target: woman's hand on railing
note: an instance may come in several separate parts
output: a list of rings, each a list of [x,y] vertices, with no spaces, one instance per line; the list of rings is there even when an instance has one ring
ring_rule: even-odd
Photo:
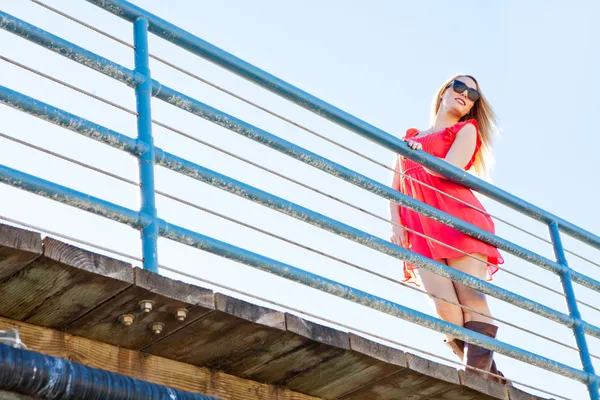
[[[413,140],[409,139],[403,139],[408,145],[411,149],[416,150],[421,150],[423,149],[422,144]]]

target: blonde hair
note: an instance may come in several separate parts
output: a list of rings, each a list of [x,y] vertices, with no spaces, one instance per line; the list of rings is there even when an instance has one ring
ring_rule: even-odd
[[[472,169],[478,177],[485,179],[489,178],[489,173],[493,164],[492,147],[492,141],[497,131],[497,124],[495,114],[482,92],[478,82],[475,78],[469,75],[456,75],[444,83],[437,92],[432,105],[431,116],[431,124],[435,123],[441,102],[441,98],[454,80],[462,77],[466,77],[471,79],[475,82],[477,91],[480,93],[480,97],[474,104],[470,112],[461,118],[460,121],[471,119],[475,119],[479,127],[478,133],[482,143],[480,149],[477,153]]]

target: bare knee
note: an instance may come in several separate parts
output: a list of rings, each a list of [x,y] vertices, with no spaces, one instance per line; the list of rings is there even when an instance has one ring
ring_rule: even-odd
[[[458,325],[462,327],[464,323],[463,314],[463,310],[459,306],[451,304],[441,301],[436,301],[435,307],[438,315],[444,321]]]

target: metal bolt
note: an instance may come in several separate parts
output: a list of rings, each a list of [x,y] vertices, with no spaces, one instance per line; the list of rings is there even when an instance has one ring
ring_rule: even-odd
[[[155,322],[150,324],[150,328],[152,332],[156,335],[159,335],[163,331],[165,324],[161,322]]]
[[[120,316],[119,317],[119,322],[126,327],[128,327],[132,325],[135,318],[134,315],[130,314],[124,314]]]
[[[188,314],[188,310],[184,308],[179,308],[181,309],[177,309],[174,314],[175,318],[180,322],[183,322],[186,318]]]
[[[140,308],[143,312],[147,313],[151,312],[155,303],[154,301],[150,300],[143,300],[138,303]]]

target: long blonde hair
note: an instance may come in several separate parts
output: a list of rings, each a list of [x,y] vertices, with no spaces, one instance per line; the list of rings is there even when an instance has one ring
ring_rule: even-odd
[[[478,82],[473,76],[467,75],[456,75],[444,83],[438,91],[432,103],[431,116],[431,123],[434,124],[441,104],[441,98],[445,92],[451,85],[454,80],[463,77],[467,77],[471,79],[475,82],[477,91],[480,93],[480,97],[474,104],[469,113],[461,118],[460,121],[471,119],[475,119],[479,127],[479,133],[482,143],[479,151],[478,151],[472,168],[477,176],[483,179],[488,179],[490,170],[493,165],[492,146],[492,142],[493,138],[497,132],[497,123],[495,114],[482,92]]]

